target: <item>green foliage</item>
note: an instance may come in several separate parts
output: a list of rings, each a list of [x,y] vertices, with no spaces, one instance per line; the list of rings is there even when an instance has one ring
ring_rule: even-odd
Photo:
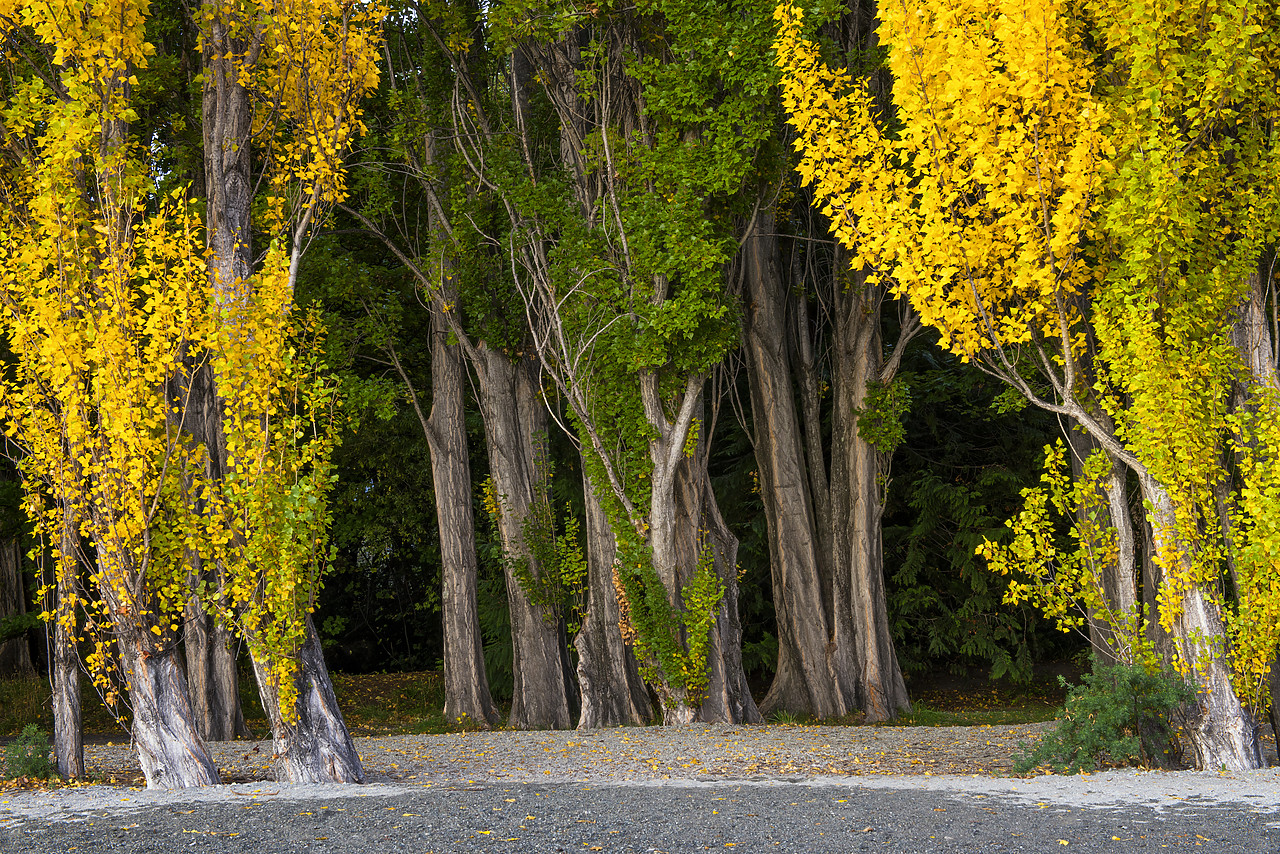
[[[29,630],[41,625],[40,615],[34,611],[23,614],[0,617],[0,643],[21,637]]]
[[[1048,765],[1058,772],[1075,773],[1095,771],[1100,765],[1121,766],[1167,767],[1180,759],[1181,750],[1169,718],[1180,707],[1190,702],[1196,693],[1177,673],[1129,664],[1099,666],[1095,660],[1093,672],[1082,676],[1082,684],[1071,689],[1056,728],[1044,737],[1034,749],[1017,758],[1014,770],[1025,773],[1041,765]],[[1065,688],[1066,679],[1058,677]]]
[[[771,675],[776,672],[778,656],[778,640],[771,632],[763,631],[758,640],[743,641],[742,648],[742,659],[744,672],[748,674],[763,674]]]
[[[502,550],[496,536],[486,542],[477,541],[477,551],[481,564],[477,585],[477,608],[484,662],[491,695],[496,700],[510,700],[514,689],[514,652],[505,574],[502,569]]]
[[[1156,659],[1146,633],[1147,620],[1140,604],[1128,613],[1112,606],[1102,580],[1119,559],[1117,533],[1111,525],[1102,483],[1111,470],[1111,460],[1099,449],[1085,459],[1082,476],[1074,480],[1066,459],[1064,443],[1060,440],[1045,448],[1045,468],[1040,487],[1024,489],[1024,508],[1006,524],[1013,536],[1003,543],[985,539],[976,552],[986,558],[992,571],[1011,577],[1004,599],[1008,604],[1030,603],[1054,621],[1061,631],[1086,631],[1090,618],[1113,628],[1103,636],[1115,658],[1128,663],[1146,663]],[[1061,529],[1072,523],[1064,539],[1071,545],[1060,547]]]
[[[707,684],[707,656],[712,628],[725,590],[718,577],[713,554],[709,547],[704,550],[688,583],[681,588],[682,610],[676,611],[668,601],[666,589],[653,566],[648,546],[628,529],[615,527],[619,560],[617,571],[626,599],[624,611],[624,638],[634,645],[642,677],[651,685],[657,686],[664,703],[675,704],[680,696],[691,707],[700,703]],[[681,642],[682,629],[688,640]]]
[[[5,750],[5,769],[7,777],[14,778],[47,779],[56,775],[56,770],[51,760],[48,734],[33,724],[27,724],[16,740],[8,745]]]
[[[716,571],[714,555],[710,547],[704,550],[690,581],[681,590],[684,609],[680,614],[680,621],[687,633],[687,651],[680,656],[686,697],[690,705],[701,704],[709,679],[707,664],[711,634],[725,590]]]
[[[995,415],[991,403],[1000,397],[1002,384],[934,347],[926,339],[904,356],[904,367],[913,391],[914,405],[904,421],[906,440],[894,458],[895,476],[883,519],[888,601],[895,648],[905,673],[918,673],[944,668],[960,674],[972,667],[985,667],[992,678],[1028,679],[1033,661],[1069,654],[1076,639],[1052,631],[1052,625],[1030,605],[1003,603],[1005,582],[974,555],[975,548],[985,540],[1009,537],[1003,521],[1018,502],[1021,489],[1035,482],[1041,458],[1036,452],[1057,430],[1056,422],[1036,410]]]
[[[539,488],[521,523],[521,536],[529,557],[504,553],[503,559],[530,603],[542,611],[544,621],[551,625],[563,618],[569,639],[576,634],[585,615],[588,577],[588,564],[579,540],[580,523],[574,515],[567,513],[559,521],[551,498],[554,466],[549,461],[539,467]],[[497,495],[491,477],[483,483],[484,501],[489,517],[496,529],[504,511],[504,497]],[[545,435],[537,441],[545,442]]]
[[[901,445],[907,435],[903,419],[911,408],[911,392],[909,382],[901,375],[888,383],[872,382],[868,384],[863,407],[857,411],[857,427],[859,436],[883,454],[891,454]]]

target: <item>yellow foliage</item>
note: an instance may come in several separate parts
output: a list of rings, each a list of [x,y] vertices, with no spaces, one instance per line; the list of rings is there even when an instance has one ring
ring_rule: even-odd
[[[779,33],[775,46],[783,73],[783,100],[796,131],[802,180],[811,186],[838,239],[898,293],[908,295],[924,322],[942,331],[943,344],[966,359],[990,348],[1027,342],[1035,333],[1055,337],[1078,322],[1071,297],[1088,288],[1094,274],[1079,257],[1091,200],[1098,188],[1104,110],[1094,99],[1059,3],[961,2],[935,4],[895,1],[881,5],[881,22],[895,80],[894,106],[901,133],[891,136],[867,82],[827,68],[815,44],[802,37],[803,12],[788,3],[778,6]]]

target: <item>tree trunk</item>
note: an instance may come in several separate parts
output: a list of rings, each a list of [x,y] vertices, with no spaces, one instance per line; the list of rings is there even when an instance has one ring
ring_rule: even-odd
[[[202,126],[210,286],[216,305],[224,307],[245,299],[253,262],[251,144],[253,109],[249,91],[240,76],[249,41],[222,10],[201,23],[203,52]],[[200,733],[207,740],[229,740],[239,737],[253,737],[242,715],[233,633],[207,612],[193,599],[187,610],[184,644],[192,706]],[[221,480],[225,470],[225,441],[222,424],[227,405],[206,353],[188,358],[182,413],[185,427],[206,448],[206,471],[213,483]],[[203,580],[213,589],[218,589],[221,566],[205,566],[193,552],[191,562],[193,586]]]
[[[1248,297],[1242,306],[1232,329],[1232,340],[1246,367],[1253,387],[1238,383],[1235,405],[1238,410],[1246,408],[1258,390],[1280,390],[1280,376],[1277,372],[1277,353],[1268,311],[1270,275],[1265,281],[1269,284],[1264,288],[1264,278],[1256,269],[1248,279]],[[1271,702],[1268,711],[1273,734],[1280,736],[1280,650],[1273,654],[1268,677],[1268,690]],[[1221,513],[1223,532],[1229,534],[1231,522],[1227,513]],[[1233,484],[1224,483],[1221,492],[1229,492]],[[1228,540],[1228,556],[1232,557],[1234,550]],[[1234,578],[1235,562],[1233,558],[1229,564]]]
[[[823,600],[821,545],[811,495],[800,426],[795,409],[785,327],[787,293],[777,269],[773,214],[761,213],[762,220],[744,247],[743,260],[748,291],[744,325],[744,346],[747,352],[757,468],[767,524],[773,598],[778,634],[778,660],[774,680],[759,710],[766,715],[778,709],[830,719],[848,714],[855,706],[855,696],[844,692],[856,685],[857,670],[849,645],[833,645],[829,619],[830,609]],[[826,467],[819,450],[817,465]]]
[[[27,612],[27,592],[22,573],[22,553],[17,532],[0,540],[0,618],[8,616],[24,616]],[[0,641],[0,678],[34,675],[27,632],[6,641]]]
[[[623,638],[622,619],[615,578],[616,543],[607,518],[588,475],[584,473],[584,494],[586,509],[586,544],[589,586],[587,612],[574,643],[579,655],[577,670],[582,700],[578,729],[587,729],[645,724],[651,719],[653,712],[631,648]]]
[[[258,654],[252,658],[264,707],[273,732],[274,764],[278,781],[293,783],[364,783],[363,768],[342,716],[323,657],[321,645],[309,614],[305,619],[305,640],[298,652],[295,682],[297,697],[293,715],[286,718],[270,661]]]
[[[430,449],[442,561],[442,615],[444,646],[445,717],[452,721],[467,719],[486,727],[498,724],[499,715],[491,696],[484,664],[477,605],[477,565],[471,479],[464,407],[465,370],[459,346],[448,342],[449,330],[441,314],[441,299],[432,299],[432,345],[431,349],[432,405],[430,417],[423,425]]]
[[[1257,724],[1241,703],[1230,681],[1230,664],[1225,647],[1225,631],[1216,594],[1193,584],[1184,595],[1172,629],[1172,640],[1182,666],[1187,668],[1197,692],[1197,713],[1192,716],[1190,737],[1197,756],[1197,766],[1202,770],[1248,770],[1263,767]],[[1156,556],[1179,554],[1176,511],[1169,493],[1149,476],[1141,475],[1139,481],[1151,521]],[[1180,573],[1191,572],[1189,567],[1180,567]]]
[[[881,376],[881,343],[877,294],[872,293],[862,274],[853,270],[848,287],[839,286],[845,277],[841,275],[834,290],[836,323],[833,357],[832,515],[835,531],[832,539],[836,625],[832,642],[838,645],[852,644],[858,667],[857,703],[869,721],[883,721],[911,708],[889,628],[883,569],[881,521],[888,460],[858,433],[858,415],[866,403],[869,384],[889,379]]]
[[[207,590],[216,591],[220,586],[221,567],[216,563],[206,563],[195,549],[187,549],[191,595],[185,610],[183,641],[192,708],[200,736],[207,741],[222,741],[252,736],[243,717],[240,700],[234,638],[232,632],[206,611],[198,592],[202,584]],[[220,483],[225,470],[225,442],[222,425],[225,403],[217,392],[215,378],[206,353],[185,358],[185,369],[170,383],[174,428],[187,431],[205,450],[205,473],[211,483]]]
[[[737,552],[738,542],[722,518],[703,463],[702,473],[705,485],[702,504],[702,529],[707,532],[707,542],[713,553],[714,564],[723,593],[714,625],[711,630],[711,643],[708,658],[708,687],[698,717],[703,721],[734,723],[761,723],[763,719],[754,701],[742,666],[742,633],[739,611]]]
[[[198,599],[194,597],[187,605],[184,629],[184,644],[187,678],[197,730],[205,741],[223,741],[254,737],[244,718],[239,698],[237,664],[235,651],[236,639],[217,619],[206,613]],[[192,566],[200,566],[199,557],[194,557]]]
[[[195,728],[187,684],[172,648],[159,653],[139,637],[124,637],[119,644],[121,663],[128,681],[129,700],[133,716],[132,733],[148,788],[173,789],[218,784],[220,780],[217,767]]]
[[[74,520],[70,511],[64,510],[64,526],[56,570],[56,592],[55,617],[51,627],[52,648],[49,662],[54,723],[54,754],[58,773],[67,778],[80,779],[84,777],[84,763],[78,653],[75,640],[77,619],[75,594],[77,566]]]
[[[548,500],[543,482],[546,463],[546,412],[539,391],[537,363],[527,357],[514,362],[505,354],[484,345],[476,348],[475,359],[491,474],[500,512],[498,525],[505,555],[504,564],[513,642],[513,701],[508,725],[521,729],[564,729],[573,725],[566,674],[565,650],[558,627],[559,613],[532,604],[515,573],[516,562],[523,562],[535,579],[543,571],[525,543],[524,524],[534,502]]]
[[[741,661],[741,628],[739,623],[736,561],[737,543],[720,516],[707,471],[708,442],[705,425],[700,425],[692,454],[684,453],[669,471],[664,461],[671,460],[669,446],[685,447],[687,434],[670,427],[662,438],[652,441],[651,453],[655,466],[648,524],[653,565],[676,616],[687,610],[681,594],[708,553],[723,593],[709,634],[706,666],[707,686],[700,702],[695,703],[680,684],[669,678],[658,689],[663,701],[663,722],[666,726],[697,721],[737,723],[760,723],[761,717],[748,688]],[[677,630],[678,641],[687,653],[693,640],[683,625]],[[700,410],[701,392],[692,390],[697,400],[685,403]]]
[[[1127,470],[1114,460],[1106,479],[1101,485],[1106,504],[1079,522],[1098,528],[1110,528],[1115,531],[1117,552],[1115,559],[1094,570],[1101,583],[1101,593],[1105,603],[1106,611],[1092,611],[1087,615],[1091,647],[1099,662],[1105,665],[1124,661],[1133,662],[1134,658],[1129,639],[1123,633],[1124,627],[1113,623],[1107,612],[1122,619],[1134,615],[1137,605],[1137,545],[1128,505]],[[1079,428],[1068,430],[1067,438],[1070,445],[1073,476],[1077,483],[1084,477],[1084,464],[1091,454],[1101,451],[1101,445],[1091,436]]]

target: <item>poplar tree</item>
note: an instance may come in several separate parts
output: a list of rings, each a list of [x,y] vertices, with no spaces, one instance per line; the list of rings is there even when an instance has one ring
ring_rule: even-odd
[[[778,54],[802,159],[800,168],[858,265],[906,296],[947,347],[1008,383],[1032,404],[1074,419],[1101,448],[1090,475],[1098,485],[1115,462],[1132,471],[1142,493],[1152,539],[1147,589],[1158,591],[1155,614],[1135,606],[1123,621],[1133,657],[1142,660],[1144,626],[1158,624],[1169,637],[1168,654],[1199,690],[1190,733],[1201,768],[1252,768],[1261,764],[1254,713],[1266,704],[1258,692],[1274,649],[1273,598],[1260,583],[1277,566],[1264,523],[1275,510],[1257,487],[1274,477],[1272,402],[1262,393],[1248,414],[1228,412],[1238,382],[1257,388],[1230,332],[1247,305],[1274,229],[1274,8],[1222,3],[1192,9],[1175,4],[894,3],[882,6],[882,32],[895,80],[893,116],[882,114],[864,88],[829,67],[803,32],[799,9],[779,6]],[[1096,585],[1089,562],[1056,562],[1040,508],[1056,490],[1030,493],[1010,549],[986,548],[996,565],[1021,564],[1039,584],[1061,578],[1077,591]],[[1223,453],[1234,447],[1248,460],[1233,484],[1222,464]],[[1229,562],[1236,582],[1229,600],[1222,578]],[[1085,497],[1062,504],[1074,512]]]
[[[60,659],[73,654],[77,639],[88,645],[87,662],[109,705],[126,698],[132,717],[132,733],[149,786],[176,787],[218,783],[217,769],[194,728],[184,676],[175,656],[187,593],[184,551],[202,541],[202,524],[187,475],[199,465],[201,454],[168,419],[167,379],[176,371],[184,343],[207,332],[201,259],[194,223],[180,203],[167,198],[149,205],[146,169],[128,129],[134,117],[130,95],[152,52],[143,34],[146,6],[125,1],[83,5],[48,2],[9,4],[0,14],[11,34],[6,44],[35,47],[34,62],[18,54],[5,101],[6,182],[0,241],[4,333],[17,364],[1,393],[6,432],[20,445],[28,515],[51,550],[59,604],[45,617],[56,622]],[[78,751],[78,694],[59,683],[58,711],[77,718],[57,722],[59,768],[80,773]],[[75,677],[59,668],[58,680]]]

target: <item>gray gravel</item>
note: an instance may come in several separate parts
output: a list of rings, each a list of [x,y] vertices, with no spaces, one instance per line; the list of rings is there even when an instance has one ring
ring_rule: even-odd
[[[265,781],[170,792],[107,785],[0,794],[0,854],[31,852],[288,852],[671,852],[732,849],[846,854],[857,851],[1162,851],[1172,848],[1251,852],[1280,851],[1280,770],[1230,774],[1122,771],[1074,777],[1046,776],[1022,779],[984,775],[858,775],[866,764],[891,753],[894,733],[870,728],[693,728],[582,733],[496,733],[361,741],[361,750],[375,782],[361,786],[287,786]],[[1005,734],[972,727],[966,732],[920,734],[898,759],[915,755],[930,743],[990,747]],[[224,759],[263,765],[262,754],[243,742],[217,746]],[[850,768],[845,774],[822,773],[826,767]],[[734,767],[755,772],[731,777]],[[124,751],[102,760],[119,763]]]
[[[815,852],[892,851],[1163,851],[1173,847],[1244,853],[1280,850],[1277,777],[1267,772],[1255,775],[1099,775],[1088,778],[1021,781],[975,778],[878,777],[856,781],[823,779],[799,783],[667,782],[545,785],[523,783],[421,786],[225,786],[193,793],[68,791],[51,795],[26,795],[3,806],[10,811],[0,832],[0,852],[166,852],[191,849],[214,852],[541,852],[683,852],[719,850]]]

